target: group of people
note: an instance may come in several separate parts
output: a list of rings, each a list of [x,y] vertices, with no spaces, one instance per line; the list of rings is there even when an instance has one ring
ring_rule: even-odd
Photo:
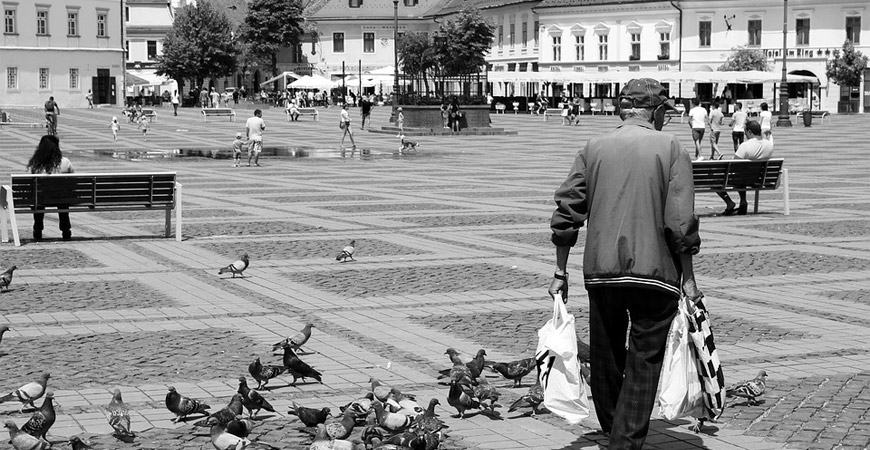
[[[233,167],[240,167],[243,151],[247,146],[248,159],[247,166],[250,167],[253,160],[254,165],[259,167],[259,156],[263,149],[263,133],[266,128],[265,122],[262,118],[262,111],[259,109],[255,109],[252,117],[248,118],[245,125],[245,139],[243,139],[241,132],[236,133],[235,139],[232,143],[233,159]]]
[[[232,92],[219,92],[213,87],[207,89],[204,85],[198,94],[198,104],[203,108],[213,108],[230,107],[230,101],[232,101],[234,105],[238,105],[239,99],[244,97],[242,90],[232,90]],[[196,88],[191,89],[191,96],[195,98],[196,96]],[[177,97],[177,91],[175,95]]]

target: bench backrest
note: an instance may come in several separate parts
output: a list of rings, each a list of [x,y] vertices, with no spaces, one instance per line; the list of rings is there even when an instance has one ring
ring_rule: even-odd
[[[71,208],[80,207],[156,207],[173,208],[175,200],[175,172],[160,172],[156,173],[87,173],[46,175],[42,174],[12,174],[12,192],[16,210],[28,209],[35,206],[67,205]]]
[[[735,160],[713,161],[693,161],[693,179],[695,188],[706,188],[710,189],[743,186],[752,189],[761,189],[768,190],[777,189],[784,159],[779,158],[764,160]]]

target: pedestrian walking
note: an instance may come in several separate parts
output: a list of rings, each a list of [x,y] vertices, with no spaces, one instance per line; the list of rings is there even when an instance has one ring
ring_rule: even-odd
[[[596,413],[604,434],[609,436],[608,449],[641,449],[645,441],[655,400],[668,333],[682,293],[691,301],[701,297],[694,280],[691,256],[699,252],[698,220],[695,215],[691,157],[682,148],[676,136],[656,130],[654,125],[669,107],[664,87],[656,80],[644,78],[629,81],[619,95],[619,110],[623,123],[614,130],[590,139],[578,153],[568,176],[555,193],[556,209],[551,218],[552,241],[556,247],[556,271],[548,292],[567,301],[568,285],[567,261],[571,248],[576,244],[580,227],[586,226],[585,249],[582,266],[589,303],[591,387]]]
[[[242,139],[242,133],[240,132],[236,134],[235,139],[232,144],[233,148],[233,158],[234,162],[233,167],[239,167],[241,162],[241,157],[244,145],[248,143]]]
[[[711,160],[717,160],[722,159],[723,155],[720,150],[718,145],[722,127],[724,126],[724,115],[721,110],[719,102],[713,102],[710,111],[708,119],[710,126]]]
[[[110,126],[113,136],[113,141],[117,143],[118,135],[118,134],[121,129],[121,127],[118,121],[117,117],[113,117]]]
[[[404,116],[402,107],[398,107],[396,111],[396,118],[395,122],[398,129],[398,133],[397,138],[404,137]]]
[[[28,162],[27,169],[31,174],[41,174],[74,173],[74,169],[69,159],[63,156],[59,146],[59,139],[53,135],[47,135],[42,137],[34,153]],[[34,218],[33,231],[33,241],[38,242],[42,239],[42,232],[44,228],[44,209],[36,209],[33,214]],[[58,212],[59,220],[59,228],[62,234],[62,238],[65,242],[71,239],[71,225],[68,212]],[[65,209],[68,205],[53,205],[59,210]]]
[[[93,101],[93,95],[91,90],[88,90],[88,92],[86,96],[86,100],[88,101],[88,109],[92,109],[94,108]]]
[[[693,106],[688,113],[689,119],[689,125],[692,131],[692,136],[695,149],[695,159],[700,161],[704,159],[701,153],[702,142],[706,127],[708,113],[700,104],[699,99],[693,97],[692,102]]]
[[[745,111],[743,111],[743,106],[742,102],[735,102],[735,111],[732,116],[731,120],[732,132],[732,140],[735,153],[738,149],[740,144],[744,143],[745,135],[745,127],[747,120],[747,115]]]
[[[179,115],[177,113],[180,101],[178,92],[179,91],[175,90],[171,98],[171,102],[174,110],[174,116],[175,116]]]
[[[259,156],[263,148],[263,133],[266,127],[265,123],[262,118],[262,111],[259,109],[255,109],[252,117],[246,120],[246,137],[249,143],[248,154],[248,161],[247,166],[251,167],[252,158],[255,166],[260,166],[258,162]]]
[[[369,125],[371,128],[370,121],[371,112],[373,104],[371,100],[365,96],[362,96],[359,101],[361,112],[361,125],[360,129],[363,130],[365,129],[365,125],[367,120],[369,121]]]
[[[341,147],[343,147],[345,138],[349,135],[353,148],[356,148],[355,142],[352,129],[350,116],[347,110],[348,104],[345,102],[342,106],[340,117],[340,127],[343,131],[341,142]]]
[[[150,125],[149,124],[149,120],[147,116],[141,113],[138,120],[138,128],[141,130],[144,142],[147,142],[147,133],[149,129]]]

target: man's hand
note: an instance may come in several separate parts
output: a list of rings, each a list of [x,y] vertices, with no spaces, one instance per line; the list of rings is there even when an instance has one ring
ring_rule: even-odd
[[[703,295],[698,288],[695,281],[694,277],[684,277],[682,285],[682,289],[684,294],[686,298],[694,303],[697,299],[702,297]]]
[[[560,293],[564,303],[567,303],[568,289],[568,274],[566,273],[561,274],[556,272],[552,281],[548,289],[549,294],[553,296],[559,295]]]

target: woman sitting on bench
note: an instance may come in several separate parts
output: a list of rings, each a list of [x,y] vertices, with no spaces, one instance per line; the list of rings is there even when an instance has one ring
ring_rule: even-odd
[[[59,146],[59,139],[53,135],[47,135],[42,137],[35,152],[28,163],[27,169],[33,174],[73,173],[74,169],[69,159],[63,156]],[[34,209],[33,242],[39,242],[42,238],[44,215],[43,209]],[[71,225],[68,212],[59,212],[59,227],[64,241],[71,240]],[[66,205],[51,205],[61,209],[66,208]]]

